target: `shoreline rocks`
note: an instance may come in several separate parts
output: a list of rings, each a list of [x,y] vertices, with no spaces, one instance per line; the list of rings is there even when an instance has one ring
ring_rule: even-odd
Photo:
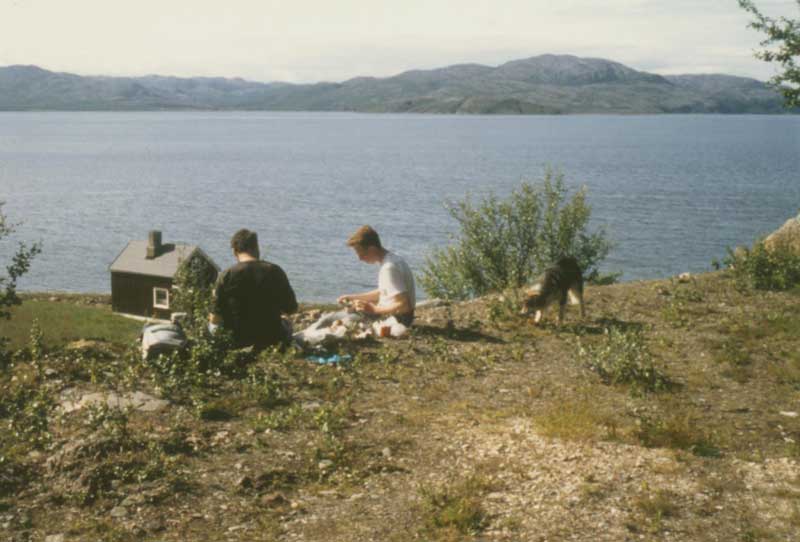
[[[800,255],[800,215],[788,220],[777,230],[768,236],[767,236],[764,242],[767,249],[772,250],[779,246],[786,246],[793,252]]]

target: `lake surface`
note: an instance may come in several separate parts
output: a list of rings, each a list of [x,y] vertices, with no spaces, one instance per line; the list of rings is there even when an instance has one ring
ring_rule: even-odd
[[[603,225],[617,245],[603,266],[605,271],[623,271],[623,281],[709,270],[711,259],[724,257],[726,247],[747,243],[775,229],[800,210],[800,116],[450,116],[313,113],[224,112],[68,113],[0,113],[0,198],[11,221],[23,221],[15,239],[42,240],[45,248],[21,283],[22,290],[110,291],[108,266],[131,239],[146,239],[148,230],[161,229],[165,241],[198,244],[224,268],[233,263],[228,246],[231,234],[243,226],[258,231],[265,257],[284,267],[301,301],[332,301],[340,293],[374,288],[377,268],[358,262],[344,241],[357,226],[368,222],[380,232],[386,246],[405,256],[418,274],[430,249],[445,245],[456,228],[443,203],[489,192],[506,195],[524,179],[540,179],[548,166],[563,172],[569,186],[588,185],[594,225]],[[12,248],[6,239],[0,246],[0,264],[6,265]]]

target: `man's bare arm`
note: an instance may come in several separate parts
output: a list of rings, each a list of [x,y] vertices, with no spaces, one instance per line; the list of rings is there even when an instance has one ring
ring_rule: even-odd
[[[348,294],[340,296],[337,300],[338,303],[341,304],[347,301],[360,301],[365,302],[374,303],[378,301],[380,296],[380,292],[377,288],[375,290],[359,294]]]
[[[368,314],[374,314],[380,316],[400,315],[411,313],[411,306],[408,294],[405,291],[392,297],[390,303],[379,307],[370,302],[366,302],[356,305],[356,310],[364,312]]]

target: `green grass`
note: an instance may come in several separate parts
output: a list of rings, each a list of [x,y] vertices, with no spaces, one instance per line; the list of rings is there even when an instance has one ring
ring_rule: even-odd
[[[142,323],[113,314],[108,307],[82,306],[65,302],[54,302],[39,300],[25,300],[22,305],[13,308],[11,320],[0,320],[0,334],[10,339],[10,349],[24,348],[29,342],[31,326],[34,320],[38,320],[40,328],[44,331],[44,343],[47,348],[58,347],[79,339],[103,340],[115,343],[127,343],[136,338],[142,327]]]

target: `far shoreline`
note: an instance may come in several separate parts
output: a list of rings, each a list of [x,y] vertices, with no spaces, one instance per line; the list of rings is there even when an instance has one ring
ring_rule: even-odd
[[[285,110],[263,109],[178,109],[0,109],[0,114],[15,113],[203,113],[259,113],[282,114],[323,114],[354,115],[378,117],[383,116],[458,118],[504,118],[512,117],[529,118],[542,117],[546,118],[559,117],[690,117],[694,116],[713,117],[787,117],[800,116],[800,109],[769,112],[665,112],[629,112],[619,111],[597,112],[567,112],[505,113],[435,112],[385,111],[339,110]]]

